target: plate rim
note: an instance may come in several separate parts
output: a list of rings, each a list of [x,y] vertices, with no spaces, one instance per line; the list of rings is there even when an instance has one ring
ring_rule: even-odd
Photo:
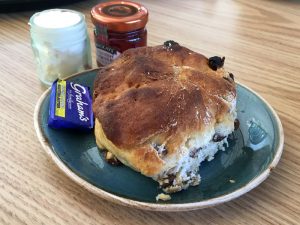
[[[63,173],[77,184],[96,195],[108,201],[122,205],[145,210],[158,211],[186,211],[200,209],[217,205],[237,198],[253,189],[263,182],[270,174],[270,173],[277,165],[282,155],[284,142],[284,136],[282,124],[276,112],[268,102],[261,96],[250,88],[238,82],[235,82],[239,85],[257,96],[265,105],[269,109],[275,120],[279,135],[279,140],[275,155],[272,161],[268,166],[261,174],[250,181],[245,185],[234,191],[228,194],[202,201],[190,203],[167,204],[165,203],[151,203],[134,200],[116,195],[108,192],[90,183],[82,178],[70,169],[57,155],[53,150],[49,142],[42,131],[40,121],[40,112],[41,106],[46,97],[50,92],[51,87],[48,88],[39,98],[35,106],[33,118],[36,134],[43,148],[50,157]],[[63,80],[67,80],[84,74],[89,72],[93,72],[100,69],[96,68],[77,73],[67,77]]]

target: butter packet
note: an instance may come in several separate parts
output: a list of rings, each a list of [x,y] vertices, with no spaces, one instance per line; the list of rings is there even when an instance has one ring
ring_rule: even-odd
[[[94,125],[94,120],[92,108],[92,98],[90,94],[89,88],[82,85],[76,83],[63,80],[56,80],[52,85],[51,89],[49,111],[48,126],[52,128],[59,129],[67,128],[71,129],[88,130],[92,129]]]

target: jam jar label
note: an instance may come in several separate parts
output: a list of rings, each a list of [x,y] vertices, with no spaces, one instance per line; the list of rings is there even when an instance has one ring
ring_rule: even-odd
[[[105,44],[106,43],[108,42],[108,34],[107,27],[103,26],[96,26],[94,32],[94,34],[96,38],[96,58],[97,62],[104,66],[110,63],[120,55],[121,53],[112,47]]]
[[[96,57],[97,61],[103,65],[106,65],[110,63],[120,55],[121,53],[116,50],[113,48],[109,46],[101,44],[102,43],[97,43],[96,46]]]

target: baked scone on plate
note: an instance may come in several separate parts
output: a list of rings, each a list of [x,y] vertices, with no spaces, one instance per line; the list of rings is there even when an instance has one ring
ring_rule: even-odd
[[[226,72],[223,67],[224,58],[218,57],[207,58],[180,45],[173,41],[167,41],[162,46],[135,48],[126,51],[112,63],[100,70],[94,84],[93,109],[95,117],[95,135],[97,144],[101,149],[105,149],[111,153],[124,164],[157,181],[162,189],[168,193],[176,192],[199,184],[200,180],[199,169],[200,163],[205,160],[212,160],[216,152],[224,149],[228,135],[234,131],[234,122],[237,116],[236,111],[236,86],[232,74]]]

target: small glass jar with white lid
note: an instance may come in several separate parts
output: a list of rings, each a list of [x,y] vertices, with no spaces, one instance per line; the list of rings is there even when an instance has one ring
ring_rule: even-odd
[[[63,79],[72,74],[91,68],[92,66],[90,43],[84,16],[82,13],[76,11],[63,9],[50,9],[34,14],[29,21],[31,38],[31,43],[37,65],[38,76],[43,84],[50,85],[57,79]]]

